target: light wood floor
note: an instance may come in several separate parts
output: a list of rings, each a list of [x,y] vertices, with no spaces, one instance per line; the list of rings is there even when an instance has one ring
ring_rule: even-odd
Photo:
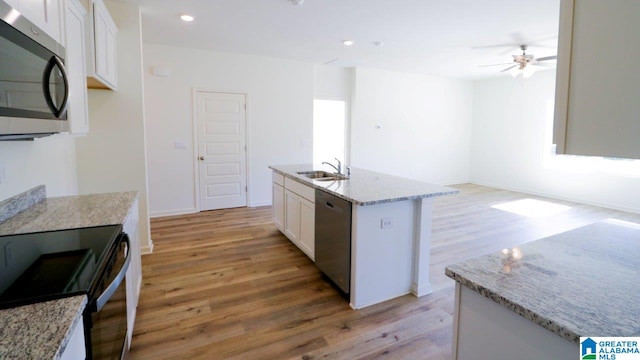
[[[544,199],[540,197],[474,185],[458,185],[461,194],[437,199],[434,206],[431,266],[431,280],[436,292],[418,299],[409,295],[361,310],[355,311],[323,280],[311,261],[277,230],[271,220],[270,207],[237,209],[203,212],[198,214],[151,219],[151,231],[155,246],[153,254],[143,256],[143,285],[130,355],[132,359],[446,359],[450,357],[453,304],[453,281],[443,276],[446,265],[579,227],[606,218],[640,222],[640,215],[554,200],[549,201],[570,206],[570,210],[554,216],[533,219],[491,208],[491,205],[527,198]]]

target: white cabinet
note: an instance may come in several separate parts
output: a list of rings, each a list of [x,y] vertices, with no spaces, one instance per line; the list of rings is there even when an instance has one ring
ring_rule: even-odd
[[[86,352],[83,321],[79,320],[76,325],[64,350],[60,356],[59,360],[84,360],[86,356]]]
[[[272,193],[273,197],[272,206],[272,216],[277,228],[299,248],[308,256],[313,260],[315,259],[315,190],[311,187],[273,172],[272,177]]]
[[[300,208],[300,234],[298,246],[313,260],[315,260],[315,203],[301,197]]]
[[[289,190],[285,190],[285,234],[293,243],[297,245],[300,241],[301,221],[301,216],[300,212],[301,206],[301,197]]]
[[[87,95],[86,72],[86,52],[85,29],[85,21],[86,11],[82,5],[76,0],[64,0],[64,33],[66,52],[66,57],[65,59],[70,89],[68,115],[71,134],[87,134],[89,130],[89,121]]]
[[[128,327],[128,331],[127,335],[129,340],[128,344],[131,344],[131,339],[135,322],[135,318],[136,314],[142,280],[141,263],[140,244],[138,227],[139,221],[139,214],[138,201],[136,198],[123,225],[124,232],[128,234],[130,240],[131,250],[131,259],[130,266],[126,274],[127,311]]]
[[[61,33],[60,29],[61,25],[60,16],[60,0],[11,0],[7,2],[22,14],[27,19],[57,41],[61,43]]]
[[[284,181],[284,177],[281,175],[274,172],[272,174],[272,217],[277,229],[284,233],[285,229],[284,225],[285,223],[285,204]]]
[[[304,198],[288,189],[285,189],[285,235],[299,248],[313,260],[315,260],[315,240],[315,204],[309,200]]]
[[[117,28],[103,1],[101,0],[92,0],[90,4],[89,16],[87,24],[87,68],[88,84],[90,88],[117,89],[117,59],[116,52]]]
[[[640,2],[627,0],[561,0],[555,111],[554,138],[557,154],[565,154],[640,159],[640,148],[638,144],[640,104],[640,72],[636,71],[637,60],[640,56],[640,32],[635,30],[640,19]]]
[[[272,214],[273,220],[277,227],[280,231],[284,232],[284,219],[285,207],[284,203],[285,195],[283,186],[273,182],[272,187],[272,196],[273,200],[272,205]]]

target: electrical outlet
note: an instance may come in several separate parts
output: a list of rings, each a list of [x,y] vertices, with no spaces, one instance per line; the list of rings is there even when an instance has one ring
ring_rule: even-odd
[[[381,219],[381,229],[385,229],[392,228],[393,226],[393,219],[391,218],[385,218]]]

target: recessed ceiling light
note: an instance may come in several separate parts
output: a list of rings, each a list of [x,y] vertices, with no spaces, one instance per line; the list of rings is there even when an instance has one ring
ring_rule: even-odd
[[[355,42],[351,40],[344,40],[343,43],[343,45],[347,46],[351,46],[354,45]]]
[[[180,16],[180,19],[186,22],[190,22],[194,20],[194,17],[190,15],[186,14],[184,14]]]

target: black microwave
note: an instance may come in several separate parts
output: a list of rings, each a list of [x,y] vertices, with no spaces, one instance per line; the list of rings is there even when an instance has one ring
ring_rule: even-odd
[[[67,111],[69,96],[69,84],[64,64],[65,48],[24,17],[16,10],[2,0],[0,0],[0,140],[18,140],[31,139],[68,131]]]

